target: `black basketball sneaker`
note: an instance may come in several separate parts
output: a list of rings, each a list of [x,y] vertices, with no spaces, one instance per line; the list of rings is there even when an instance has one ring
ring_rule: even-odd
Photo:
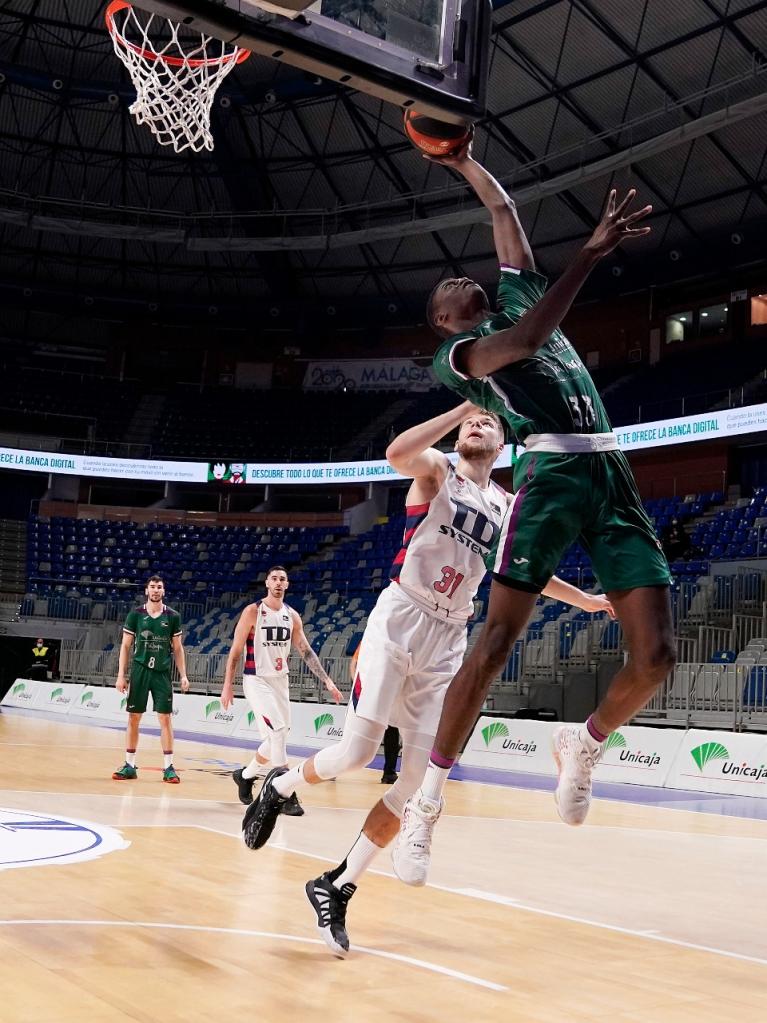
[[[356,885],[347,882],[339,890],[332,882],[329,871],[319,877],[307,882],[305,888],[307,896],[317,915],[317,929],[332,952],[340,958],[344,958],[349,950],[349,940],[346,928],[346,914],[348,902],[356,890]]]
[[[297,793],[294,792],[281,807],[280,812],[284,815],[296,817],[304,816],[305,811],[298,798]]]
[[[246,845],[252,849],[259,849],[267,842],[273,831],[277,818],[288,800],[275,790],[272,783],[273,779],[287,773],[288,767],[278,767],[270,771],[266,778],[258,796],[254,802],[250,804],[244,816],[242,824],[243,837]]]
[[[238,789],[238,796],[241,803],[245,805],[250,805],[253,801],[252,791],[255,779],[245,779],[243,776],[243,768],[239,768],[232,773],[232,777]]]

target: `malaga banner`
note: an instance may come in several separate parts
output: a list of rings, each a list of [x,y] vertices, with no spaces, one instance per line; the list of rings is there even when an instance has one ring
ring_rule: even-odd
[[[434,375],[431,366],[431,359],[420,360],[401,358],[390,359],[343,360],[332,362],[310,362],[307,366],[303,383],[304,390],[334,391],[365,390],[392,390],[422,392],[442,386]]]

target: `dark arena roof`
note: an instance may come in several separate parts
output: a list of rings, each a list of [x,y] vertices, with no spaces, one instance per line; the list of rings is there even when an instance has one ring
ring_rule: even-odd
[[[423,297],[445,272],[492,279],[495,265],[491,234],[476,200],[453,174],[421,158],[402,135],[400,108],[255,55],[225,80],[213,109],[214,153],[178,155],[136,124],[127,110],[135,94],[104,27],[102,3],[94,0],[7,0],[0,16],[0,263],[6,336],[23,332],[24,303],[88,301],[103,311],[127,302],[238,309],[250,316],[290,317],[301,304],[330,303],[360,322],[384,312],[393,322],[423,322]],[[518,0],[495,4],[487,115],[476,128],[475,153],[518,197],[539,264],[555,276],[596,219],[609,184],[633,185],[654,208],[652,236],[615,255],[598,273],[591,289],[616,292],[763,259],[767,163],[767,5],[746,0]]]

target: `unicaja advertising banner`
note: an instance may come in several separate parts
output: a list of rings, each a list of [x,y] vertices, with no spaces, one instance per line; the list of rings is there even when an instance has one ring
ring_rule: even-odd
[[[343,735],[343,729],[346,713],[346,707],[327,704],[295,704],[291,705],[292,724],[288,744],[320,748],[340,740]]]
[[[263,728],[259,718],[249,706],[246,700],[235,700],[233,705],[235,710],[235,725],[232,734],[237,737],[251,740],[257,744],[265,737],[265,724]]]
[[[623,727],[609,736],[603,752],[602,758],[595,771],[595,780],[623,782],[657,786],[663,786],[670,772],[685,732],[662,728],[657,729],[646,727]]]
[[[21,679],[17,679],[8,691],[2,701],[3,706],[29,708],[36,704],[36,699],[38,691],[43,686],[47,687],[48,684],[35,680]]]
[[[234,729],[236,714],[235,707],[231,706],[225,710],[218,697],[187,694],[174,694],[174,728],[206,734],[231,735]]]
[[[81,684],[53,682],[55,683],[42,683],[38,689],[35,704],[35,709],[60,714],[68,714],[76,706],[85,687]]]
[[[120,693],[114,686],[85,686],[83,691],[71,707],[70,714],[90,718],[127,723],[127,694]]]
[[[767,736],[755,734],[700,730],[694,729],[684,734],[676,759],[666,785],[671,788],[765,797],[767,793]]]
[[[551,751],[551,735],[557,723],[550,722],[481,716],[460,759],[461,765],[482,767],[554,776],[555,769]]]

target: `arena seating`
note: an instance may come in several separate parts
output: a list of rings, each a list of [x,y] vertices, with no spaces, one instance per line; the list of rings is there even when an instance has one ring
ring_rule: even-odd
[[[155,571],[163,575],[168,593],[176,600],[214,597],[226,592],[246,593],[272,563],[278,562],[290,568],[347,534],[347,528],[276,526],[268,529],[258,526],[215,527],[174,524],[138,524],[101,520],[55,517],[50,519],[33,516],[28,524],[27,577],[28,581],[26,602],[53,597],[75,617],[90,617],[88,610],[95,604],[136,598],[143,593],[142,582]]]

